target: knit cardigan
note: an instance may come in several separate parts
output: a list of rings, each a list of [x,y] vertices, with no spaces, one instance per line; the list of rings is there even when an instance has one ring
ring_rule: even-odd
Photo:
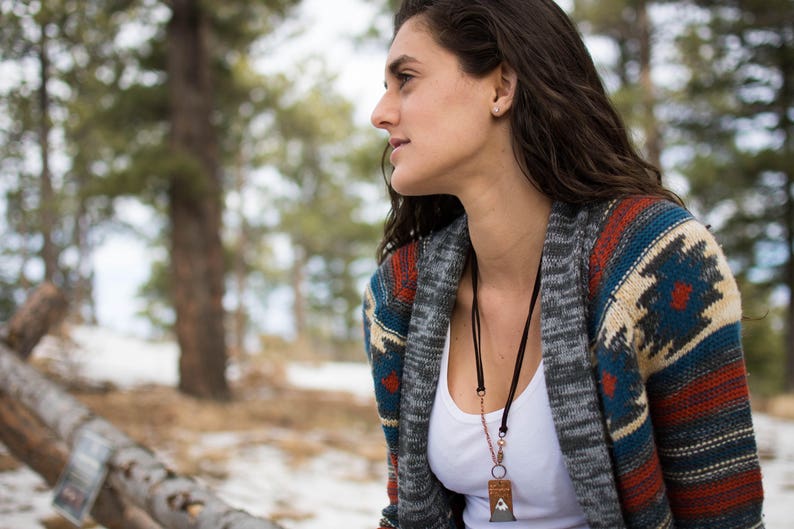
[[[641,528],[763,528],[761,475],[754,437],[740,336],[741,307],[737,287],[721,250],[711,234],[684,209],[658,198],[633,197],[584,207],[555,202],[549,219],[542,262],[541,313],[542,353],[552,415],[563,456],[579,502],[592,529]],[[365,348],[372,368],[377,405],[388,448],[388,505],[383,511],[380,528],[427,529],[459,527],[453,506],[461,504],[459,495],[447,491],[431,471],[427,458],[428,423],[438,381],[445,336],[470,243],[465,215],[437,233],[396,250],[374,273],[364,295]]]

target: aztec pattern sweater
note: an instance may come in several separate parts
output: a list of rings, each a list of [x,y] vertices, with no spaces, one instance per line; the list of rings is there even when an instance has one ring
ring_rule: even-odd
[[[578,500],[592,529],[638,528],[761,528],[762,483],[752,424],[740,336],[741,309],[738,291],[725,259],[712,235],[682,208],[657,198],[636,197],[584,207],[554,203],[544,244],[541,326],[544,368],[555,427]],[[389,482],[387,487],[390,504],[384,509],[380,528],[457,528],[453,505],[460,505],[460,497],[445,490],[430,470],[427,458],[428,422],[438,379],[445,333],[470,244],[464,216],[439,232],[395,251],[375,272],[364,295],[365,348],[372,367],[377,405],[388,447]]]

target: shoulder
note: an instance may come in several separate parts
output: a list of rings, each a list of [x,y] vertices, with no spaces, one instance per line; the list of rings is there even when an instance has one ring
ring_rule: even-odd
[[[437,261],[449,258],[451,254],[459,254],[463,246],[468,246],[468,235],[465,215],[461,215],[448,225],[421,238],[401,246],[390,253],[378,267],[370,279],[368,288],[379,301],[390,303],[412,304],[421,270],[432,268]]]
[[[419,282],[432,287],[433,272],[450,260],[458,262],[468,246],[468,235],[465,214],[454,220],[448,225],[424,237],[401,246],[388,255],[372,275],[366,287],[364,302],[365,317],[371,322],[373,314],[383,314],[382,321],[390,320],[394,322],[394,329],[404,335],[407,331],[407,327]]]
[[[396,249],[382,262],[371,276],[368,287],[377,300],[388,303],[412,303],[415,294],[417,277],[417,262],[419,257],[420,241],[414,241]]]
[[[694,218],[690,212],[679,205],[657,197],[632,196],[604,204],[599,209],[596,234],[589,258],[589,288],[591,297],[602,291],[611,292],[633,272],[645,273],[664,266],[668,272],[703,272],[701,265],[725,260],[720,247],[708,228]]]
[[[675,356],[672,351],[686,352],[711,336],[730,336],[730,342],[735,343],[741,317],[741,302],[736,282],[720,246],[708,229],[683,208],[668,201],[641,197],[627,199],[611,204],[605,211],[600,232],[590,257],[591,336],[605,330],[610,337],[620,334],[619,329],[634,329],[640,348],[647,347],[644,356],[670,358]]]
[[[416,289],[417,275],[417,263],[420,245],[419,241],[414,241],[395,250],[381,263],[371,277],[365,289],[363,305],[364,339],[365,349],[372,373],[378,413],[390,450],[396,453],[399,434],[399,414],[403,359]]]
[[[377,268],[366,285],[363,302],[363,316],[368,340],[375,326],[388,334],[401,343],[406,337],[413,303],[417,286],[417,261],[419,257],[420,241],[413,241],[393,251]]]

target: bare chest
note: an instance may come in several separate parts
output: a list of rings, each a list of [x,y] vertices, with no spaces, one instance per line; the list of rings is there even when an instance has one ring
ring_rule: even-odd
[[[478,380],[471,326],[471,315],[465,310],[460,309],[456,306],[451,319],[449,361],[447,371],[447,382],[452,399],[461,410],[467,413],[491,412],[504,408],[508,397],[515,370],[517,354],[526,317],[526,307],[517,318],[513,316],[504,317],[492,316],[487,319],[481,319],[482,336],[481,341],[481,350],[484,384],[486,391],[484,402],[485,409],[481,410],[480,398],[477,393]],[[532,318],[524,358],[520,369],[515,397],[519,395],[526,389],[537,370],[541,360],[540,310],[539,303]]]

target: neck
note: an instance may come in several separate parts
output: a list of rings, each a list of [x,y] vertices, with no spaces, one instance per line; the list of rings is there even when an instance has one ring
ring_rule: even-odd
[[[528,290],[534,281],[534,271],[538,264],[543,247],[552,200],[536,190],[521,173],[489,180],[486,185],[461,200],[467,213],[470,238],[477,256],[482,285],[487,288],[507,288],[517,291]]]

